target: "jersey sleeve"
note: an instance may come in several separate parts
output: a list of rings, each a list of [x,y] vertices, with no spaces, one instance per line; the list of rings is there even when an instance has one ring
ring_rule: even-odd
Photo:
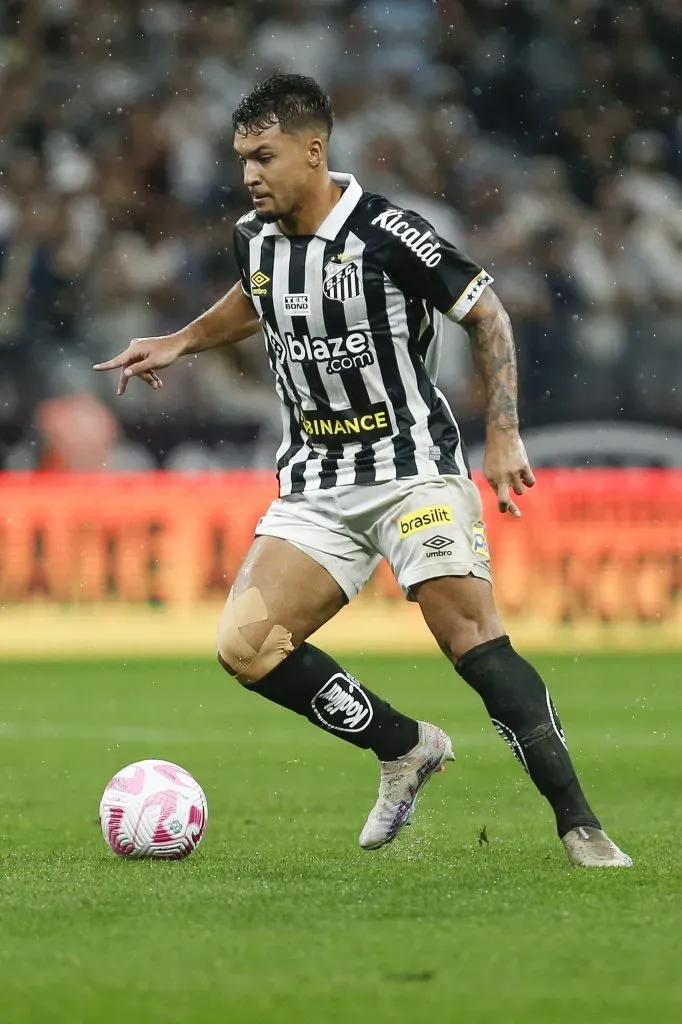
[[[239,270],[242,289],[247,297],[251,298],[250,277],[249,241],[240,225],[242,221],[238,221],[234,228],[233,241],[233,245],[235,257]]]
[[[429,223],[413,211],[389,210],[372,221],[376,226],[383,227],[388,236],[387,254],[385,268],[389,277],[402,292],[424,299],[455,322],[460,321],[472,308],[488,285],[494,281],[492,276],[449,242],[437,235]]]

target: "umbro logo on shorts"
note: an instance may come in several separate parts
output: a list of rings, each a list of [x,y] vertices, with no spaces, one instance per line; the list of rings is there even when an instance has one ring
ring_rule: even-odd
[[[448,548],[455,544],[453,540],[437,535],[435,537],[431,538],[423,543],[423,546],[438,551],[444,548]]]
[[[423,542],[423,547],[429,549],[426,554],[426,558],[443,557],[447,557],[451,554],[449,549],[454,545],[454,541],[441,535],[437,535]]]

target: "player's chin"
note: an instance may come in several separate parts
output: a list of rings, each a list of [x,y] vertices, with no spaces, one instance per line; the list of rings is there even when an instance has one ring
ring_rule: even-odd
[[[266,222],[274,222],[279,218],[280,214],[270,196],[267,196],[260,199],[253,199],[253,205],[259,217]]]

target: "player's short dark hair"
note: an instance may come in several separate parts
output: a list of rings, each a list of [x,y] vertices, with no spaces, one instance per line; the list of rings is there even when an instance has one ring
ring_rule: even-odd
[[[331,135],[333,124],[333,112],[330,97],[313,78],[295,74],[275,74],[260,83],[242,100],[232,116],[233,129],[242,136],[251,133],[257,134],[278,123],[283,133],[290,133],[309,126],[320,127],[326,131],[327,136]]]

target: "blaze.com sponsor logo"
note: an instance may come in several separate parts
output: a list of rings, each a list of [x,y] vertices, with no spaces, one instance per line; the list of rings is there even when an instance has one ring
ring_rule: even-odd
[[[295,335],[286,331],[283,336],[276,332],[265,321],[264,330],[280,361],[295,363],[314,362],[324,364],[326,373],[332,375],[346,371],[360,369],[372,365],[375,360],[368,335],[361,331],[352,332],[345,336],[335,337],[311,337],[307,334]],[[288,296],[289,299],[296,298],[300,300],[300,296]],[[303,312],[299,309],[294,312]]]

